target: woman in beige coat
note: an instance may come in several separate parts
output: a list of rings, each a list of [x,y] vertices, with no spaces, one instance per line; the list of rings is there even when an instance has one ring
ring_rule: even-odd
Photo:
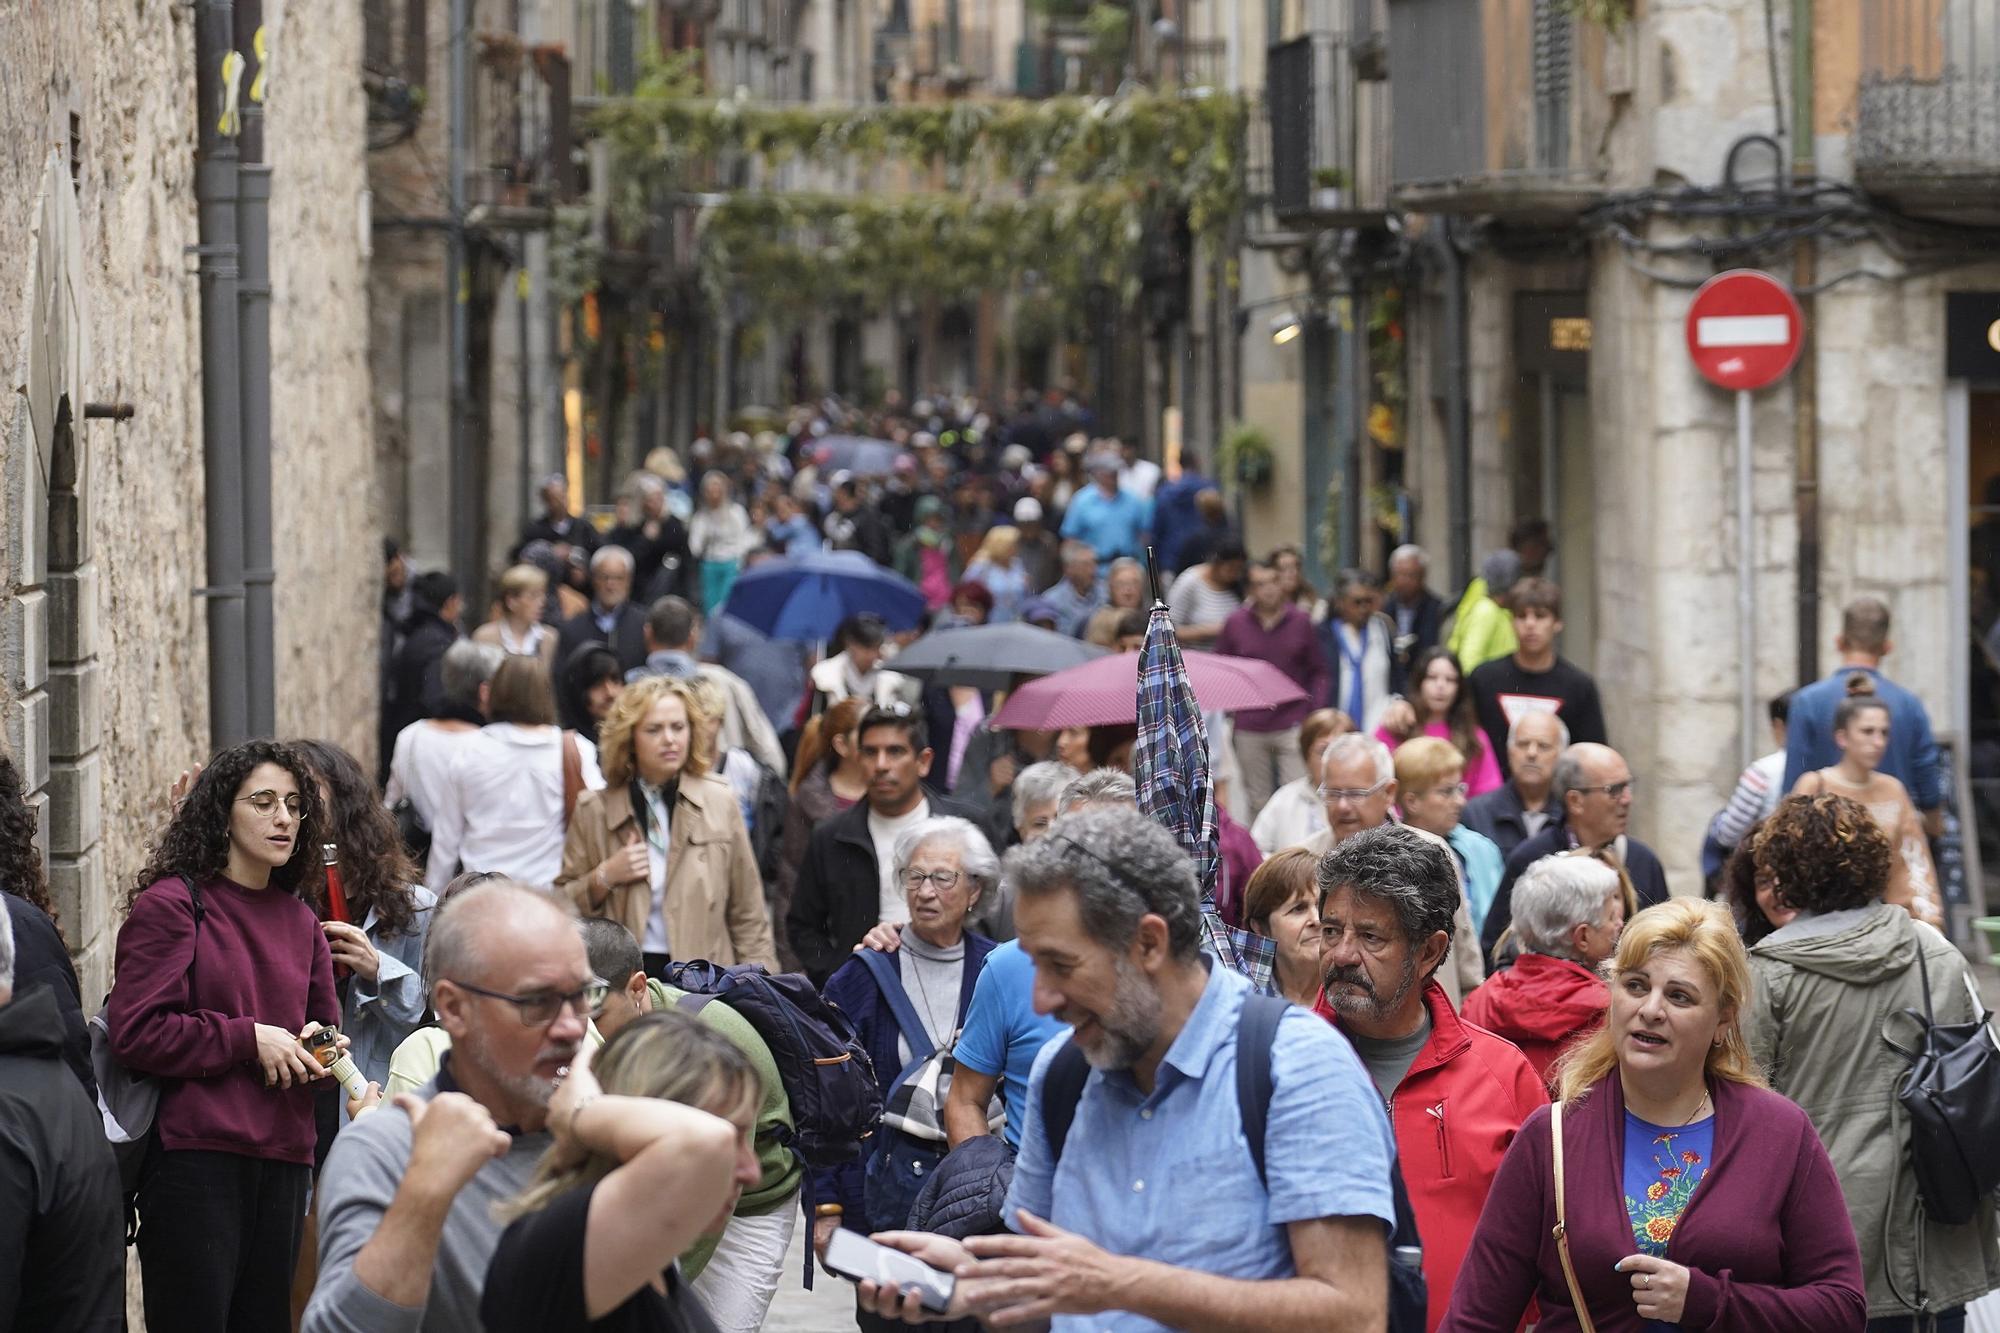
[[[600,726],[600,758],[607,786],[580,798],[569,827],[558,888],[571,897],[582,913],[620,922],[640,941],[648,976],[659,977],[670,961],[705,959],[722,965],[752,961],[776,969],[773,937],[755,855],[731,786],[708,772],[711,757],[699,742],[701,711],[685,681],[651,676],[625,688]]]

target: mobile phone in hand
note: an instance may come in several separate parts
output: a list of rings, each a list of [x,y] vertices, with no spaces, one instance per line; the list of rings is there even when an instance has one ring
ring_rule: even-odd
[[[934,1268],[908,1253],[882,1245],[856,1231],[842,1228],[834,1231],[822,1260],[830,1271],[854,1281],[871,1281],[878,1286],[916,1292],[925,1311],[937,1314],[947,1313],[955,1288],[955,1276]]]

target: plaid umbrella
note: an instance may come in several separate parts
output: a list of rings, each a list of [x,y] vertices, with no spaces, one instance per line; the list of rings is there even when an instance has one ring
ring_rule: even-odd
[[[1208,947],[1222,962],[1241,971],[1264,991],[1273,987],[1276,947],[1270,939],[1227,926],[1216,910],[1214,888],[1220,861],[1215,806],[1206,732],[1167,607],[1155,600],[1140,661],[1138,684],[1138,738],[1132,755],[1140,808],[1170,830],[1194,861],[1200,887],[1203,923]]]

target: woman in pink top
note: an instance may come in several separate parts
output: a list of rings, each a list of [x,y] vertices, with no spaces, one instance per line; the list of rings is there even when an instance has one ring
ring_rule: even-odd
[[[1465,781],[1470,799],[1502,785],[1500,769],[1476,717],[1472,698],[1454,654],[1441,645],[1434,645],[1420,652],[1412,665],[1410,679],[1413,684],[1408,701],[1416,716],[1415,728],[1400,736],[1384,726],[1376,728],[1375,737],[1393,750],[1405,740],[1420,734],[1451,741],[1465,758]]]

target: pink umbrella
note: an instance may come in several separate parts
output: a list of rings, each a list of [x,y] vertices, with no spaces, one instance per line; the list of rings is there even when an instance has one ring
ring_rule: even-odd
[[[1048,731],[1077,726],[1131,724],[1137,721],[1140,652],[1107,656],[1030,681],[1015,691],[991,720],[995,728]],[[1276,667],[1264,661],[1188,650],[1183,657],[1196,700],[1203,710],[1229,712],[1272,707],[1306,698],[1304,690]]]

